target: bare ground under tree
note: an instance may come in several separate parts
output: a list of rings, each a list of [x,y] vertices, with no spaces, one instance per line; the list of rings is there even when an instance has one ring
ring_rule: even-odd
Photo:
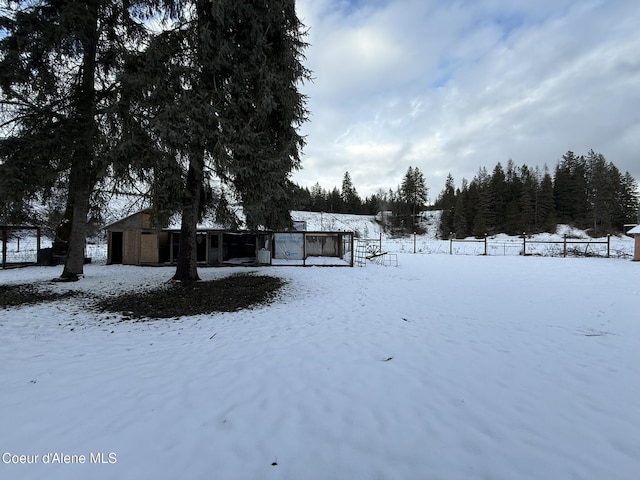
[[[236,274],[216,280],[192,282],[168,282],[156,288],[125,294],[115,294],[106,298],[98,298],[79,292],[70,292],[58,293],[41,286],[26,284],[0,285],[0,308],[8,308],[76,297],[87,296],[87,308],[103,312],[121,313],[125,319],[138,319],[171,318],[219,312],[231,312],[271,303],[285,282],[280,278],[266,275]]]

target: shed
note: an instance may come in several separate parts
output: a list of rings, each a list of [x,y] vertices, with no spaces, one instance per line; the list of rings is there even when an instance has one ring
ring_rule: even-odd
[[[168,245],[169,234],[153,224],[152,209],[148,208],[140,211],[104,227],[107,232],[107,263],[114,264],[142,265],[147,264],[160,264],[164,245]]]
[[[635,241],[634,250],[633,261],[640,261],[640,225],[638,225],[627,232],[627,234],[635,236],[634,237]]]
[[[215,228],[203,228],[199,227],[197,231],[197,260],[199,265],[243,265],[270,264],[289,265],[344,265],[353,266],[353,232],[313,232],[299,231],[283,232],[261,231],[233,231]],[[106,226],[107,236],[107,264],[147,265],[164,265],[177,263],[180,230],[175,228],[159,228],[153,225],[152,209],[146,209]]]

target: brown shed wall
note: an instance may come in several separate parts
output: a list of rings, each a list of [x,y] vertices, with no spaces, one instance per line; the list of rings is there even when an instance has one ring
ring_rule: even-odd
[[[144,233],[140,237],[140,263],[151,263],[155,264],[159,263],[159,247],[158,234]]]
[[[141,235],[139,231],[129,230],[123,232],[123,256],[122,263],[128,265],[135,265],[139,264],[140,258],[140,237]]]
[[[634,236],[635,240],[634,255],[633,260],[636,261],[640,261],[640,234],[635,234]]]

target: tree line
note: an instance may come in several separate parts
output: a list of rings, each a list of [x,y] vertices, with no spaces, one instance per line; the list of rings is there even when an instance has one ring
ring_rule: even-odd
[[[228,204],[239,202],[243,207],[247,228],[282,228],[290,224],[291,172],[299,168],[304,139],[297,130],[307,118],[306,99],[299,91],[300,85],[312,77],[303,64],[306,29],[296,15],[295,0],[125,0],[1,0],[0,5],[0,213],[3,222],[15,222],[33,215],[35,206],[50,202],[63,204],[55,239],[68,247],[61,280],[75,280],[83,273],[84,251],[89,217],[99,215],[111,192],[140,192],[151,201],[158,226],[171,214],[179,211],[182,220],[176,280],[197,280],[196,265],[196,224],[207,211],[216,210],[223,216],[229,214]]]
[[[638,184],[628,172],[623,174],[601,154],[591,150],[585,155],[577,155],[570,151],[563,155],[552,174],[547,167],[518,166],[510,159],[504,168],[499,162],[490,173],[482,166],[471,181],[464,179],[457,189],[453,177],[448,175],[443,189],[432,206],[427,207],[427,189],[422,171],[416,167],[410,167],[397,188],[378,192],[362,199],[353,184],[349,172],[345,172],[341,188],[324,189],[318,182],[311,188],[296,187],[295,208],[301,210],[374,215],[386,211],[385,225],[394,230],[413,232],[419,228],[417,214],[425,208],[443,210],[439,231],[440,238],[475,236],[499,233],[518,235],[524,233],[555,232],[558,223],[570,224],[590,231],[595,235],[620,232],[625,224],[637,223],[639,213]]]
[[[627,172],[623,174],[601,154],[590,150],[587,155],[577,155],[570,151],[563,155],[552,175],[546,166],[541,170],[524,165],[517,167],[511,159],[504,168],[499,162],[490,174],[482,167],[470,182],[463,180],[461,187],[456,189],[451,175],[447,178],[445,186],[434,206],[443,211],[439,234],[445,239],[451,234],[461,237],[500,233],[513,234],[547,232],[554,232],[558,223],[570,224],[579,228],[588,230],[593,235],[601,235],[623,231],[624,224],[636,223],[638,219],[638,186],[634,178]]]
[[[345,172],[340,190],[336,185],[330,190],[323,188],[318,182],[312,188],[296,186],[293,209],[308,211],[373,215],[383,212],[385,226],[397,231],[415,231],[415,217],[427,204],[429,191],[422,171],[417,167],[409,166],[397,189],[381,190],[364,198],[360,197],[353,183],[349,171]]]

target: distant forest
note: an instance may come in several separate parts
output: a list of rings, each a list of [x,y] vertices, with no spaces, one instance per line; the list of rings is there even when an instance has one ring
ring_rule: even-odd
[[[624,224],[638,223],[639,208],[638,183],[628,172],[623,174],[601,154],[590,150],[587,155],[577,155],[569,150],[551,173],[547,167],[516,166],[510,159],[505,166],[498,162],[490,174],[483,166],[471,181],[463,179],[460,187],[456,188],[453,177],[448,175],[444,188],[430,208],[443,211],[440,229],[441,238],[491,235],[496,233],[519,234],[525,233],[554,232],[558,223],[568,224],[590,231],[592,235],[622,232]],[[387,227],[397,230],[416,231],[416,212],[426,209],[427,189],[422,172],[417,168],[410,167],[397,190],[380,191],[363,199],[358,194],[347,171],[344,176],[342,188],[334,187],[329,191],[316,184],[311,189],[297,187],[295,209],[302,210],[375,215],[383,210],[390,213]]]

